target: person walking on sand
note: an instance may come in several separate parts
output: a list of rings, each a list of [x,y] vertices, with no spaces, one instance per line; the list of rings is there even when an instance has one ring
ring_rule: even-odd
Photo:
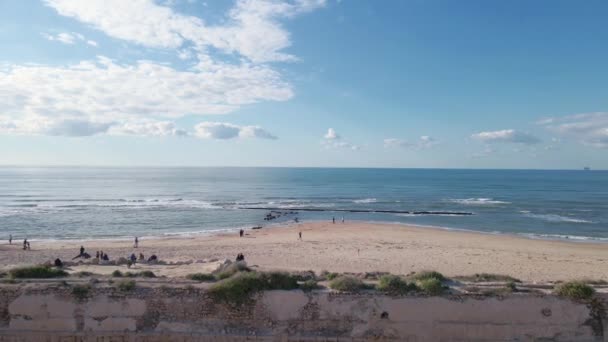
[[[332,223],[335,224],[335,217],[332,217]]]
[[[299,234],[299,240],[302,240],[302,233],[300,230],[298,234]]]
[[[139,241],[137,235],[134,240],[134,248],[138,248],[138,245]]]
[[[12,234],[10,234],[9,237],[9,245],[12,245]]]
[[[23,244],[23,250],[27,250],[27,247],[28,243],[27,239],[24,239]]]

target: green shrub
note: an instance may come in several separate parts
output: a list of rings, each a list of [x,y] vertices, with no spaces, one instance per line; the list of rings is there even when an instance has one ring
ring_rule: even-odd
[[[156,276],[152,271],[147,270],[139,272],[136,276],[140,277],[149,278],[155,278]]]
[[[420,281],[430,279],[435,279],[440,281],[441,282],[445,281],[446,279],[441,273],[434,271],[422,271],[409,276],[413,280]]]
[[[413,283],[408,283],[402,278],[398,276],[394,275],[382,275],[380,279],[379,283],[377,287],[378,290],[392,294],[397,294],[402,295],[417,290],[417,286]]]
[[[216,278],[220,280],[228,278],[234,275],[239,272],[247,272],[251,271],[246,265],[245,263],[240,262],[236,262],[227,266],[220,270],[215,273]]]
[[[216,299],[240,304],[251,298],[251,295],[257,292],[267,290],[289,290],[298,288],[296,278],[286,273],[280,272],[261,273],[252,271],[248,272],[239,272],[230,277],[212,285],[209,290],[209,294]]]
[[[316,281],[312,279],[304,281],[301,285],[300,283],[299,288],[306,292],[308,292],[317,289],[321,288],[320,287]]]
[[[72,293],[77,299],[82,301],[88,297],[91,290],[91,286],[87,285],[77,285],[72,288]]]
[[[573,281],[560,284],[555,288],[554,292],[559,296],[569,298],[573,300],[587,300],[592,298],[596,291],[590,286],[581,282],[577,281]]]
[[[32,266],[30,267],[25,267],[15,268],[9,271],[9,275],[13,278],[36,278],[40,279],[49,278],[54,278],[65,277],[69,274],[63,270],[54,268],[47,266]]]
[[[83,278],[84,277],[88,277],[97,275],[91,272],[85,271],[79,271],[81,272],[76,272],[72,274],[72,276],[77,277]]]
[[[267,279],[269,289],[285,290],[289,290],[298,288],[297,277],[293,276],[288,273],[284,272],[270,272],[262,274]]]
[[[136,285],[136,282],[133,280],[123,280],[117,284],[117,287],[120,291],[125,292],[129,292],[135,289]]]
[[[349,292],[357,292],[368,287],[359,279],[351,276],[340,276],[335,278],[331,281],[329,285],[332,289],[340,291]]]
[[[194,274],[190,274],[186,276],[186,278],[192,280],[202,282],[210,282],[215,280],[216,279],[214,275],[205,273],[196,273]]]
[[[522,283],[519,279],[506,275],[486,273],[481,273],[468,276],[460,276],[455,278],[462,281],[477,282],[507,282]]]
[[[331,272],[326,275],[326,279],[330,281],[334,280],[335,279],[341,275],[339,273]]]
[[[517,292],[517,288],[516,283],[515,281],[509,281],[505,284],[505,288],[509,291],[512,292]]]
[[[123,273],[119,270],[114,270],[116,271],[113,271],[111,275],[113,276],[111,277],[123,277]]]
[[[445,288],[442,283],[439,279],[432,277],[428,277],[430,278],[425,278],[418,280],[416,284],[420,290],[426,294],[431,296],[440,295],[444,292]]]

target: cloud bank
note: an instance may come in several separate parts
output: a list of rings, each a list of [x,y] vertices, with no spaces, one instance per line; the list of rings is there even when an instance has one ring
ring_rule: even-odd
[[[528,145],[536,144],[540,142],[540,139],[528,133],[518,131],[511,129],[504,129],[506,130],[492,131],[488,131],[476,133],[471,135],[471,138],[486,143],[516,143]]]

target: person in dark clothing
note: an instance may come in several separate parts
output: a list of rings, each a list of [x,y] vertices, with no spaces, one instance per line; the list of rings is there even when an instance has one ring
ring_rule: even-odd
[[[62,268],[63,266],[63,265],[62,261],[58,258],[56,259],[55,259],[54,263],[55,267]]]
[[[96,251],[96,258],[99,259],[100,257],[100,252],[98,251]]]
[[[23,250],[27,250],[27,247],[28,243],[27,239],[24,239],[23,244]]]
[[[159,260],[158,259],[158,258],[154,253],[148,260],[148,262],[155,261]]]
[[[244,230],[242,229],[240,229],[239,232],[240,237],[243,237],[244,233]]]
[[[237,263],[239,261],[243,261],[245,259],[243,254],[242,253],[238,253],[236,259]]]
[[[85,249],[82,245],[80,248],[80,254],[82,257],[83,253],[84,255]]]

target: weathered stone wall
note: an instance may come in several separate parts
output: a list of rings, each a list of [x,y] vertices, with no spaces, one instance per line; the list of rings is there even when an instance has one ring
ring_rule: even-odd
[[[97,342],[124,341],[152,342],[159,341],[373,341],[384,340],[417,341],[608,341],[603,336],[608,324],[596,308],[551,296],[519,294],[503,298],[443,297],[391,297],[374,294],[349,295],[328,292],[272,291],[259,295],[250,304],[239,306],[218,303],[207,296],[205,290],[197,288],[141,287],[127,294],[111,287],[95,287],[83,297],[75,298],[70,287],[58,285],[49,287],[7,286],[0,288],[0,341],[37,341],[60,342],[93,341]]]

